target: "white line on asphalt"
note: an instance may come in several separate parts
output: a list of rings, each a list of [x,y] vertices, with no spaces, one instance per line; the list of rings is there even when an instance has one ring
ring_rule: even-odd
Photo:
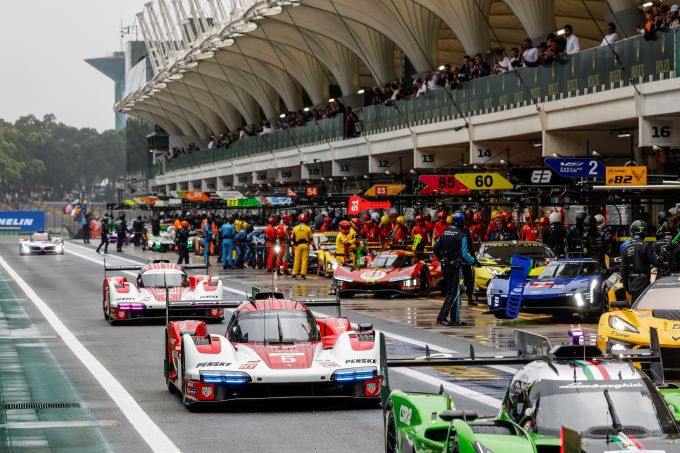
[[[54,312],[4,259],[0,256],[0,264],[37,308],[64,342],[74,354],[92,374],[116,404],[142,438],[154,452],[175,452],[180,451],[174,444],[146,413],[125,388],[89,351],[65,325]]]
[[[418,380],[431,384],[438,387],[442,385],[444,389],[461,396],[469,398],[477,402],[497,408],[501,406],[501,401],[497,399],[462,386],[457,385],[447,381],[442,380],[424,373],[408,368],[394,368],[389,370],[391,372],[397,372],[412,378]]]
[[[449,381],[441,380],[423,373],[409,369],[407,371],[415,373],[412,375],[415,379],[435,384],[436,386],[443,385],[452,392],[459,394],[496,407],[500,406],[500,401],[470,389],[450,383]],[[387,331],[381,330],[387,337],[424,348],[427,346],[432,350],[439,353],[454,354],[458,354],[458,351],[431,344]],[[513,375],[517,370],[508,366],[496,365],[492,365],[491,368]],[[83,259],[88,260],[103,265],[103,261],[77,253],[67,248],[66,251]],[[223,284],[223,288],[240,295],[247,295],[246,292],[233,287],[227,286]],[[115,256],[115,259],[119,259],[134,264],[145,264],[145,263],[121,257]],[[91,249],[73,244],[70,244],[82,249],[91,251]],[[403,369],[395,369],[399,372],[403,372]],[[457,389],[461,389],[460,393]]]
[[[0,428],[9,429],[32,429],[77,428],[88,428],[111,427],[121,426],[119,422],[115,420],[83,421],[72,420],[67,421],[39,421],[17,422],[9,422],[4,424],[0,424]]]

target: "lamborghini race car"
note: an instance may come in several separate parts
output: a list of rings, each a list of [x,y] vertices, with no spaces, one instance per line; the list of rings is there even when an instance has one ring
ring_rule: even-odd
[[[19,255],[44,254],[64,254],[64,241],[63,237],[52,237],[48,232],[40,231],[26,236],[20,236],[19,241]]]
[[[214,278],[209,275],[187,275],[187,269],[206,269],[205,265],[177,265],[158,259],[151,264],[141,265],[105,266],[105,277],[103,287],[103,306],[104,318],[113,324],[126,320],[156,318],[164,318],[166,314],[166,292],[169,298],[169,312],[172,317],[174,308],[181,309],[183,314],[208,319],[215,322],[221,322],[224,318],[224,309],[210,308],[209,304],[222,298],[223,288],[221,280]],[[134,271],[138,271],[135,282],[129,282],[126,276],[108,276],[107,273],[113,271]]]
[[[680,369],[680,278],[676,276],[660,278],[650,285],[630,308],[626,300],[610,301],[609,305],[610,311],[603,314],[599,320],[597,342],[602,351],[609,352],[624,349],[635,349],[649,345],[649,336],[650,328],[654,327],[658,331],[664,367],[676,370]]]
[[[671,452],[676,450],[680,432],[677,425],[677,388],[667,388],[662,381],[655,382],[662,387],[660,391],[645,373],[630,365],[628,360],[659,364],[658,349],[646,350],[635,356],[604,356],[596,347],[580,345],[584,332],[580,329],[572,329],[574,344],[552,347],[548,338],[528,332],[516,331],[517,356],[480,357],[472,353],[470,358],[433,355],[414,359],[388,359],[385,367],[382,394],[385,399],[385,437],[387,452],[445,452],[544,452],[561,451],[560,435],[564,427],[580,432],[581,450],[586,453],[637,450]],[[489,366],[493,365],[524,365],[514,375],[505,393],[498,416],[482,418],[469,411],[454,410],[450,397],[442,390],[437,394],[409,393],[396,390],[390,392],[388,370],[394,367],[432,367]]]
[[[338,267],[333,274],[335,286],[342,296],[349,296],[359,293],[390,294],[426,294],[433,290],[441,289],[442,275],[441,266],[435,255],[427,255],[427,260],[407,250],[393,250],[379,252],[366,268],[355,268],[345,265]]]
[[[528,280],[525,285],[520,308],[522,312],[541,313],[568,316],[577,313],[587,317],[600,314],[607,309],[603,302],[602,292],[603,270],[598,262],[590,258],[565,258],[552,260],[542,271],[538,277]],[[507,305],[509,290],[509,276],[500,276],[492,279],[487,290],[487,307],[496,317],[503,318]]]
[[[510,270],[512,256],[515,254],[529,256],[534,262],[528,277],[537,277],[542,272],[543,268],[550,260],[556,257],[555,253],[547,246],[542,243],[533,241],[516,241],[497,241],[485,242],[480,245],[476,255],[479,265],[474,268],[474,285],[476,294],[485,294],[490,280],[494,277],[502,275],[506,273]]]
[[[316,318],[306,304],[285,298],[279,293],[260,293],[249,301],[238,303],[224,335],[209,334],[205,323],[200,321],[172,321],[167,325],[165,353],[165,379],[170,391],[179,393],[185,406],[190,409],[197,406],[246,399],[325,397],[345,398],[377,405],[380,401],[381,377],[380,345],[370,324],[358,325],[358,331],[353,330],[347,317]],[[339,306],[339,302],[308,301],[310,306],[334,305]]]
[[[323,275],[327,277],[330,277],[338,266],[335,255],[336,251],[336,242],[337,232],[318,232],[313,234],[313,240],[316,245],[317,249],[316,253],[318,266],[318,275]]]

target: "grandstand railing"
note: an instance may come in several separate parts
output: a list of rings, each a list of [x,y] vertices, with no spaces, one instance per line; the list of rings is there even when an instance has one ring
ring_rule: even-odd
[[[363,133],[368,134],[386,132],[410,126],[434,123],[459,118],[461,113],[466,117],[488,114],[568,98],[611,90],[635,84],[640,84],[679,76],[680,47],[675,44],[680,28],[667,32],[660,32],[651,40],[647,41],[641,35],[612,44],[613,50],[617,53],[624,68],[616,61],[614,54],[608,47],[598,47],[586,50],[553,63],[533,68],[527,67],[505,73],[465,82],[455,90],[440,89],[417,98],[408,97],[396,102],[397,106],[374,105],[363,107]],[[214,163],[231,159],[335,141],[343,139],[343,120],[340,116],[261,136],[249,137],[224,148],[200,151],[172,159],[165,164],[165,172]],[[151,170],[150,175],[155,176],[162,173],[159,166]]]

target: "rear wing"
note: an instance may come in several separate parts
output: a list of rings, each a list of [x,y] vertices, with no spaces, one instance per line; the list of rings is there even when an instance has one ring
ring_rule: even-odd
[[[465,366],[523,365],[539,360],[545,361],[554,369],[553,360],[576,360],[589,359],[625,361],[632,362],[649,363],[649,375],[657,386],[665,386],[662,360],[658,332],[654,327],[650,329],[650,349],[621,350],[611,354],[604,354],[595,346],[580,344],[584,334],[583,329],[577,328],[569,331],[573,344],[552,346],[550,341],[547,337],[526,331],[515,330],[515,336],[517,348],[517,355],[477,356],[472,344],[469,345],[469,356],[453,356],[449,354],[431,354],[429,346],[425,346],[425,355],[421,357],[402,358],[388,359],[384,333],[379,334],[381,358],[382,389],[381,396],[385,408],[390,393],[389,376],[388,372],[390,367],[432,367]]]
[[[329,298],[325,299],[297,299],[299,298],[292,299],[311,308],[318,307],[336,307],[337,318],[341,316],[341,301],[339,293],[336,290],[336,297],[332,299]],[[267,291],[262,291],[261,289],[253,287],[252,294],[249,298],[249,300],[253,301],[269,299],[285,299],[283,292]]]
[[[104,258],[104,267],[105,275],[109,272],[134,271],[139,271],[145,266],[149,264],[165,263],[169,263],[169,260],[154,260],[151,262],[146,264],[114,265],[106,265],[106,258]],[[207,270],[208,266],[205,264],[183,264],[185,265],[180,265],[182,269],[188,270],[192,270],[201,269]]]

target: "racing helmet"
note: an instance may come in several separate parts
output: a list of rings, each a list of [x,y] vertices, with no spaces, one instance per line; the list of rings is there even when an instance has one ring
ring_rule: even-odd
[[[640,237],[641,236],[645,236],[647,231],[647,223],[641,220],[636,220],[631,224],[630,228],[630,232],[631,236],[635,237],[636,236]]]
[[[445,220],[447,216],[447,212],[443,210],[438,212],[437,216],[440,221],[444,221]]]
[[[351,225],[355,227],[355,228],[359,228],[360,224],[360,219],[355,217],[350,220]]]
[[[275,226],[276,226],[277,222],[277,221],[276,217],[270,217],[269,222],[270,225]]]
[[[385,214],[380,218],[380,222],[381,226],[389,224],[391,220],[389,215]]]
[[[605,227],[606,223],[605,217],[601,214],[597,214],[594,216],[597,226],[598,229],[601,229]]]
[[[449,225],[453,223],[453,217],[454,216],[450,215],[446,217],[446,221]]]
[[[476,223],[481,223],[482,221],[482,217],[480,213],[474,213],[473,216],[473,222]]]
[[[398,214],[395,212],[391,212],[389,217],[390,217],[391,222],[392,221],[396,221],[397,217],[398,219]]]
[[[308,220],[308,215],[305,213],[303,213],[298,216],[298,221],[303,223],[307,223],[309,219]]]
[[[371,214],[371,220],[375,223],[379,223],[381,220],[380,215],[376,212],[375,212]]]
[[[190,227],[190,223],[185,220],[186,221],[182,221],[180,224],[183,229],[187,229],[187,231]]]
[[[406,223],[406,219],[403,215],[396,217],[396,223],[400,225],[405,225]]]
[[[663,210],[659,212],[657,216],[658,221],[658,225],[662,225],[666,221],[668,217],[668,213],[664,210]]]
[[[507,221],[509,218],[510,217],[508,212],[506,211],[504,211],[499,214],[498,218],[503,222]]]
[[[578,212],[575,216],[575,221],[576,225],[582,225],[584,224],[587,217],[585,213],[586,212]]]
[[[292,216],[289,214],[284,214],[283,218],[283,222],[287,224],[292,220]]]
[[[422,215],[417,215],[415,218],[415,222],[419,224],[424,222],[424,219]]]
[[[490,217],[492,221],[496,219],[498,216],[500,212],[498,210],[494,209],[491,213],[491,215]]]
[[[348,220],[344,220],[339,223],[339,227],[340,231],[346,234],[347,233],[349,233],[350,229],[350,222],[346,221]]]
[[[458,225],[462,225],[466,222],[466,218],[465,214],[461,211],[457,211],[453,214],[452,219],[452,223]]]
[[[590,215],[589,215],[587,216],[586,216],[582,223],[585,228],[592,228],[596,226],[596,222],[594,216]]]
[[[548,216],[543,216],[540,221],[540,226],[544,227],[548,227],[550,223],[549,220]]]
[[[365,214],[363,219],[364,223],[366,223],[372,220],[370,219],[372,218],[370,214],[367,213]]]
[[[557,223],[561,223],[561,217],[559,212],[553,211],[555,212],[550,213],[549,218],[548,216],[549,222],[550,224]]]
[[[333,220],[331,217],[324,217],[323,222],[326,224],[331,224]]]

